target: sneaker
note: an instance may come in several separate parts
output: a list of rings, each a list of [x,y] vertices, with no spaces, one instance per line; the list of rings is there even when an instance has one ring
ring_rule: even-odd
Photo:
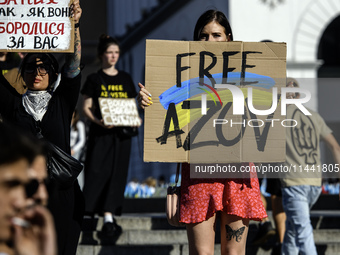
[[[113,222],[115,230],[114,231],[114,235],[117,236],[121,235],[122,233],[122,227],[116,223],[115,219]]]
[[[257,234],[253,240],[251,244],[256,245],[260,246],[266,243],[268,239],[276,234],[276,233],[275,229],[272,226],[270,221],[265,221],[267,222],[262,223],[259,224],[259,228]]]
[[[108,236],[113,236],[114,234],[114,228],[115,230],[113,222],[108,222],[104,223],[104,224],[102,228],[102,232],[101,230],[102,235],[106,236],[110,237]]]
[[[122,233],[122,229],[115,221],[113,222],[108,222],[104,223],[103,227],[102,228],[101,234],[106,237],[111,237],[118,236]]]

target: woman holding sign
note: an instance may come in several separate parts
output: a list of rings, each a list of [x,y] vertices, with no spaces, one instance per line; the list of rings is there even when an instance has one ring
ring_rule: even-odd
[[[214,254],[215,230],[216,217],[220,215],[221,229],[221,254],[245,254],[245,249],[249,223],[250,219],[260,221],[267,216],[260,195],[259,183],[256,174],[250,178],[238,179],[190,179],[190,165],[183,162],[182,167],[181,197],[180,206],[180,221],[186,224],[190,254]],[[232,31],[228,21],[224,14],[218,11],[210,10],[200,16],[196,24],[194,32],[194,41],[219,41],[224,42],[233,40]],[[139,104],[143,109],[152,104],[151,95],[141,83],[139,85],[141,89],[138,98]],[[253,166],[253,163],[242,163],[245,165]],[[240,163],[237,167],[241,167]]]
[[[0,112],[5,122],[11,122],[29,132],[41,137],[57,146],[66,153],[70,154],[70,134],[71,118],[77,102],[81,83],[81,72],[80,68],[81,46],[79,27],[79,22],[82,12],[80,5],[79,0],[74,0],[71,6],[71,15],[75,23],[74,36],[74,53],[69,54],[65,54],[65,62],[62,73],[58,75],[59,69],[59,65],[55,57],[49,53],[30,53],[25,56],[22,63],[20,73],[24,80],[28,89],[24,95],[20,95],[5,79],[1,74],[0,79]],[[51,211],[55,221],[58,243],[58,250],[59,254],[66,254],[75,255],[80,234],[84,203],[82,194],[77,181],[67,186],[55,179],[49,178],[48,188],[49,194],[49,202],[48,206]]]
[[[103,237],[111,237],[119,235],[121,231],[121,227],[117,225],[113,216],[121,214],[122,207],[129,163],[131,144],[131,138],[132,134],[123,131],[131,131],[131,128],[121,127],[116,127],[110,123],[104,123],[103,117],[100,108],[99,100],[103,99],[109,103],[109,100],[120,99],[135,98],[137,94],[134,84],[129,74],[121,70],[117,70],[115,66],[119,58],[120,50],[118,43],[115,39],[106,35],[102,35],[99,40],[97,51],[98,57],[101,62],[101,69],[96,73],[89,75],[82,90],[84,98],[83,110],[85,114],[91,122],[89,133],[89,138],[87,148],[87,154],[85,164],[85,175],[84,192],[86,204],[86,213],[92,215],[96,213],[104,214],[104,224],[102,230]]]

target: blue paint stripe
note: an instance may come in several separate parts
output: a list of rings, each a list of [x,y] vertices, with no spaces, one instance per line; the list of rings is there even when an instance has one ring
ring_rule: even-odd
[[[178,87],[175,85],[170,88],[162,93],[159,97],[160,102],[166,111],[170,103],[174,103],[177,104],[194,96],[202,93],[199,83],[199,77],[197,77],[192,79],[182,82],[182,87]],[[256,81],[258,83],[250,85],[253,87],[261,87],[267,89],[269,89],[276,85],[274,79],[268,76],[260,75],[252,73],[246,72],[244,82],[252,82]],[[228,83],[235,83],[236,86],[240,86],[241,78],[241,72],[232,72],[228,74]],[[216,84],[222,84],[222,73],[218,73],[211,76],[216,80]],[[213,85],[206,76],[203,82],[209,85]]]

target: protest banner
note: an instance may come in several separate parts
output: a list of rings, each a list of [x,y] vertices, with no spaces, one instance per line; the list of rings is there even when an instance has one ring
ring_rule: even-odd
[[[0,51],[28,52],[32,52],[36,51],[41,52],[45,51],[52,52],[74,52],[73,44],[74,36],[73,30],[74,28],[73,20],[70,18],[71,14],[70,6],[73,0],[0,0]]]
[[[123,99],[115,98],[99,98],[99,103],[102,116],[105,125],[124,126],[141,126],[141,121],[138,112],[136,103],[134,98],[121,98]]]
[[[285,128],[291,124],[282,113],[281,104],[281,88],[285,87],[286,77],[286,43],[240,42],[196,42],[153,40],[146,40],[146,88],[152,95],[153,105],[145,109],[144,161],[207,163],[216,162],[227,163],[250,162],[281,162],[285,160]]]

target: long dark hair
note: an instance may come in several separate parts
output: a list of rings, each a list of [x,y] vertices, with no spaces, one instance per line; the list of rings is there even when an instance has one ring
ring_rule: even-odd
[[[117,45],[119,49],[120,47],[119,42],[114,38],[105,34],[102,34],[99,39],[99,42],[97,48],[97,55],[100,60],[102,58],[100,57],[104,54],[108,47],[112,45]]]
[[[43,63],[49,65],[51,68],[51,70],[49,70],[49,84],[48,89],[53,89],[52,86],[53,84],[57,79],[59,71],[59,66],[58,62],[54,56],[50,53],[28,53],[24,58],[21,64],[20,69],[20,73],[22,77],[24,77],[26,65],[27,64],[30,57],[34,56],[35,58],[39,58]]]
[[[214,21],[224,27],[227,38],[230,33],[230,40],[233,41],[233,35],[231,27],[228,20],[224,14],[222,12],[214,10],[208,10],[200,16],[196,23],[196,25],[194,31],[194,35],[193,37],[194,41],[198,41],[200,38],[201,33],[204,27],[211,22]]]

